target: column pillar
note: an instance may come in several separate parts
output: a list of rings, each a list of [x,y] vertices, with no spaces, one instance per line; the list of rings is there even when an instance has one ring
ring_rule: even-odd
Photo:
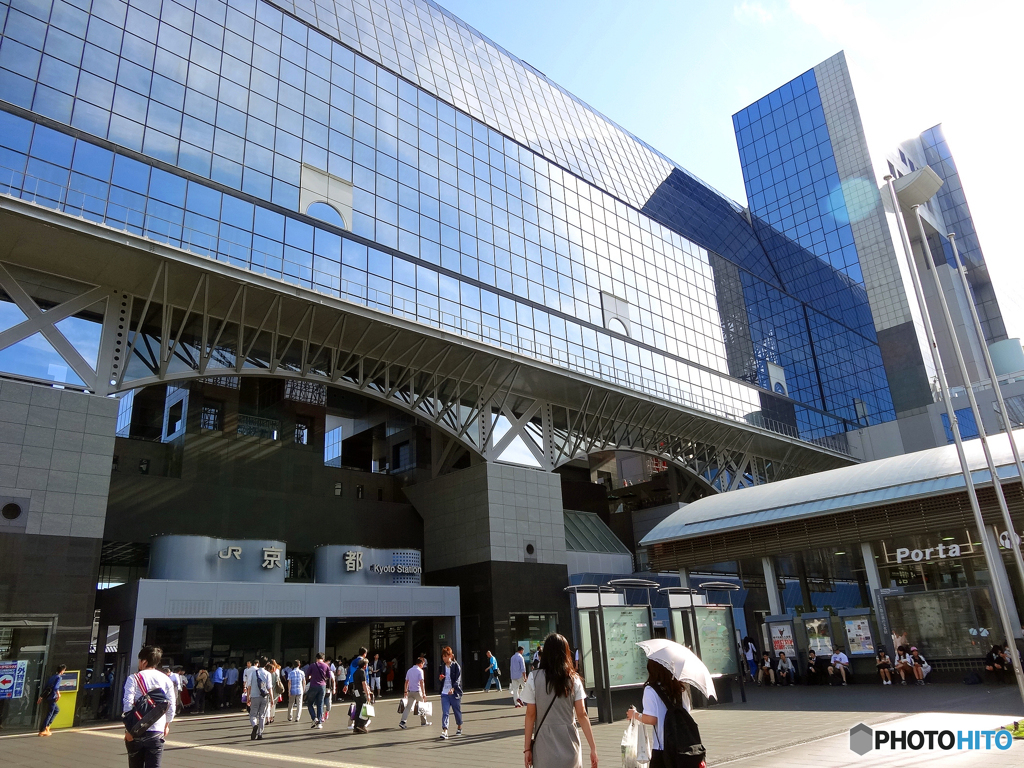
[[[314,653],[324,653],[326,648],[326,616],[321,616],[316,618],[316,633]]]
[[[1007,575],[1006,567],[998,569],[998,573],[990,574],[993,589],[1000,589],[1004,595],[1009,617],[1009,621],[1013,629],[1014,638],[1022,638],[1021,623]],[[984,546],[993,548],[991,550],[998,558],[1002,558],[1002,554],[999,548],[996,528],[986,526],[984,533]]]
[[[803,553],[799,553],[796,558],[796,563],[798,570],[798,577],[799,581],[804,612],[814,612],[814,607],[807,577],[806,564]]]
[[[109,633],[109,628],[105,620],[101,620],[98,626],[96,644],[96,650],[92,683],[96,684],[105,682],[105,650],[107,637]],[[94,689],[89,701],[95,718],[98,714],[99,703],[104,689]],[[113,691],[110,690],[110,700],[113,701]],[[114,709],[113,703],[110,710]]]
[[[405,669],[411,668],[415,660],[413,657],[413,628],[414,622],[410,620],[405,622],[404,646],[405,652]],[[396,682],[397,678],[398,670],[396,670]]]
[[[778,587],[778,582],[774,562],[770,556],[762,556],[762,562],[770,610],[772,615],[782,615],[783,609]]]
[[[690,576],[688,568],[682,567],[678,569],[678,573],[680,581],[680,586],[684,588],[690,588]]]
[[[282,658],[283,654],[282,639],[283,628],[282,623],[279,621],[274,624],[273,632],[272,653],[272,657],[281,661],[282,665],[286,665]]]

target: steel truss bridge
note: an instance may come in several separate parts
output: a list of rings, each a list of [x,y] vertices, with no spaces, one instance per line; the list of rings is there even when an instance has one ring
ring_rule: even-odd
[[[39,332],[84,383],[77,388],[105,396],[155,384],[218,377],[258,376],[299,379],[357,392],[405,411],[432,427],[432,473],[443,474],[468,450],[475,460],[497,461],[515,441],[525,445],[541,469],[549,471],[598,451],[625,450],[656,456],[680,468],[707,491],[726,491],[849,464],[850,457],[836,450],[644,393],[377,309],[316,292],[145,238],[0,194],[0,288],[27,317],[24,321],[0,332],[0,352]],[[96,366],[85,359],[58,328],[61,321],[83,313],[101,325]]]

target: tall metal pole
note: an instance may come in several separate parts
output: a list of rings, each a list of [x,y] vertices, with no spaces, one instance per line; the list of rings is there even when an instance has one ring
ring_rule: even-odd
[[[916,296],[919,306],[942,396],[950,423],[963,476],[978,533],[984,536],[984,522],[955,414],[953,409],[941,360],[911,245],[891,176],[886,175],[885,179],[895,214]],[[1024,677],[1015,643],[1011,642],[1014,636],[1009,620],[1005,599],[1000,589],[993,589],[994,596],[1003,631],[1010,649],[1021,699],[1024,701]],[[994,583],[995,576],[1003,566],[1001,558],[985,545],[983,553]]]
[[[1016,534],[998,475],[981,412],[974,394],[973,387],[955,331],[938,273],[926,236],[919,206],[915,205],[913,209],[925,256],[929,265],[947,331],[950,336],[960,374],[963,380],[971,409],[976,422],[980,441],[991,477],[998,506],[1009,537],[1008,547],[1012,552],[1021,586],[1024,589],[1024,558],[1015,540]],[[983,335],[979,340],[987,358],[987,347]],[[969,290],[966,297],[973,311],[974,305]],[[992,377],[993,386],[998,394],[998,382]],[[1008,643],[1014,642],[1015,634],[1007,638]],[[1011,444],[1014,438],[1010,435]]]
[[[1024,484],[1024,463],[1012,434],[1013,430],[1009,420],[1004,400],[997,379],[997,375],[985,339],[984,333],[975,303],[971,300],[972,292],[968,281],[966,266],[961,262],[955,240],[955,233],[948,233],[948,237],[952,247],[958,274],[965,292],[968,298],[968,303],[974,324],[976,334],[982,349],[988,375],[992,384],[1004,430],[1006,431],[1020,481]],[[1019,546],[1018,539],[1015,535],[1013,540]]]

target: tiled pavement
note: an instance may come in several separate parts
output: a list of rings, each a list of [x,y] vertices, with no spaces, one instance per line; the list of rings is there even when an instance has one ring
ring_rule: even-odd
[[[976,753],[874,752],[862,758],[849,751],[847,729],[860,722],[892,728],[992,728],[1024,713],[1014,689],[935,685],[922,687],[851,686],[845,689],[798,688],[749,691],[749,701],[695,712],[709,756],[709,765],[742,768],[781,766],[909,766],[932,762],[937,766],[1024,766],[1024,742],[1016,742],[1009,751]],[[381,701],[369,735],[353,735],[339,706],[323,731],[311,731],[305,716],[303,724],[288,723],[283,708],[261,742],[250,742],[248,720],[241,714],[177,719],[162,762],[166,768],[193,768],[210,764],[219,768],[256,768],[294,765],[352,768],[367,766],[374,768],[440,768],[516,766],[522,765],[522,709],[513,709],[504,695],[472,693],[465,698],[466,736],[439,742],[439,715],[430,728],[411,725],[408,731],[398,730],[394,699]],[[100,727],[58,732],[47,740],[30,735],[0,737],[0,765],[15,767],[107,768],[126,765],[120,728]],[[594,726],[601,766],[619,766],[619,744],[624,722]]]

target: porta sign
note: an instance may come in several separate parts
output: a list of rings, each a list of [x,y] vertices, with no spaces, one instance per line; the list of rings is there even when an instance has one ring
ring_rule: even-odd
[[[961,556],[961,544],[956,544],[944,545],[941,543],[936,547],[930,547],[923,549],[898,548],[896,552],[896,561],[898,564],[908,560],[915,562],[930,561],[935,554],[936,559],[956,558]]]

